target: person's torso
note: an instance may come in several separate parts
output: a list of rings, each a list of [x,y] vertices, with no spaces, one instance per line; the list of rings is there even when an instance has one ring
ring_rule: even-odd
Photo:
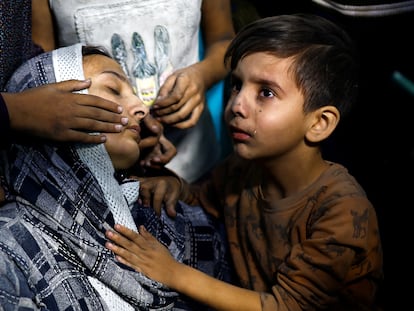
[[[273,293],[276,297],[292,285],[292,298],[295,290],[293,283],[302,281],[312,287],[311,291],[319,292],[317,283],[323,288],[334,275],[338,276],[337,284],[339,293],[344,285],[348,287],[359,279],[370,278],[370,274],[381,275],[381,255],[377,252],[379,247],[378,230],[374,210],[363,190],[351,175],[341,165],[333,165],[314,183],[296,195],[282,199],[275,203],[269,203],[261,194],[260,186],[261,180],[260,170],[253,167],[237,167],[227,172],[224,184],[224,216],[230,249],[236,273],[242,286],[251,289],[262,292]],[[345,247],[346,253],[341,253],[341,248],[329,248],[329,239],[337,235],[341,238],[339,244],[344,243],[361,249],[361,255],[337,261],[349,264],[347,269],[327,258],[338,256],[348,256],[352,246]],[[328,292],[319,293],[327,300],[331,299]],[[284,290],[280,290],[280,281],[285,282]],[[322,234],[319,239],[313,235],[315,231]],[[318,247],[323,250],[329,253],[318,254]],[[360,289],[363,295],[367,294],[366,287]],[[323,271],[322,266],[330,272]],[[240,175],[245,177],[240,181]],[[311,300],[316,297],[306,297]]]
[[[65,46],[79,42],[87,44],[104,46],[112,54],[112,48],[111,39],[114,33],[118,34],[123,41],[125,46],[127,67],[131,76],[137,67],[135,60],[136,54],[133,50],[133,33],[137,32],[141,37],[146,51],[146,59],[150,66],[156,70],[158,75],[162,76],[162,71],[157,63],[162,63],[156,53],[156,47],[162,45],[163,37],[154,33],[156,27],[160,26],[167,31],[170,43],[168,51],[170,62],[174,70],[189,66],[199,60],[199,48],[201,13],[202,0],[152,0],[130,1],[108,0],[104,1],[94,0],[49,0],[50,6],[56,21],[56,33],[58,40],[58,45]],[[215,136],[214,125],[209,110],[205,108],[201,117],[195,126],[184,131],[171,127],[165,129],[166,137],[173,142],[177,149],[177,155],[167,164],[168,168],[174,171],[189,182],[195,181],[210,169],[218,159],[220,150]],[[158,84],[162,84],[162,78]]]
[[[49,0],[51,9],[56,21],[56,29],[59,46],[65,46],[79,42],[94,45],[102,45],[112,53],[111,44],[111,38],[114,33],[119,34],[124,41],[128,55],[128,61],[130,68],[133,61],[131,49],[132,34],[136,32],[142,37],[148,57],[148,62],[155,63],[154,56],[155,45],[154,30],[157,25],[163,25],[167,30],[170,38],[171,48],[171,59],[174,69],[182,68],[198,61],[198,51],[199,29],[201,17],[201,0],[180,0],[176,1],[162,0],[121,1],[117,0],[108,0],[104,1],[94,0],[83,1],[79,0]]]

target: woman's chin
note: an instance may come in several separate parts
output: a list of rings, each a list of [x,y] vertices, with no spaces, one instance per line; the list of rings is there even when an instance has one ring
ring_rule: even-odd
[[[115,169],[118,170],[126,170],[132,167],[136,164],[139,159],[139,155],[137,156],[134,155],[133,157],[129,156],[130,157],[126,156],[116,158],[116,159],[111,157],[111,159]]]

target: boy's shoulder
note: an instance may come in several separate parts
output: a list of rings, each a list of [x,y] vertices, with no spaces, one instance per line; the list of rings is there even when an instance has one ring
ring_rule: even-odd
[[[321,182],[325,183],[325,184],[329,185],[335,189],[338,188],[343,188],[344,191],[360,192],[361,194],[366,195],[364,190],[356,179],[349,171],[346,167],[341,164],[333,162],[327,161],[329,167],[320,177]]]
[[[372,205],[367,196],[366,192],[353,175],[349,173],[348,169],[339,163],[329,162],[329,167],[310,187],[310,191],[318,198],[317,200],[324,203],[320,205],[328,207],[339,206],[342,208],[345,206],[364,209],[368,207],[371,209]],[[358,201],[358,204],[350,203]]]

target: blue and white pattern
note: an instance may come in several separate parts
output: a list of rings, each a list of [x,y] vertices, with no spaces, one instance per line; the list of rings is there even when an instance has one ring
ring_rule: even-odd
[[[191,207],[181,203],[177,206],[178,216],[173,220],[164,213],[158,218],[152,209],[140,206],[136,201],[131,207],[123,195],[124,186],[114,182],[116,178],[107,174],[97,174],[93,167],[94,159],[105,163],[104,168],[113,174],[113,169],[104,147],[96,147],[92,153],[80,151],[84,146],[65,144],[54,145],[43,142],[28,141],[14,144],[3,155],[2,163],[4,167],[7,186],[7,204],[0,209],[0,304],[3,310],[17,310],[21,308],[27,310],[112,310],[98,288],[90,282],[91,278],[108,288],[125,304],[136,310],[151,310],[188,309],[190,305],[180,298],[177,293],[117,262],[111,252],[105,248],[105,231],[115,225],[114,214],[119,206],[127,207],[135,228],[142,224],[166,246],[177,260],[188,264],[216,277],[225,279],[228,271],[224,244],[216,223],[198,207]],[[46,53],[33,58],[18,70],[8,85],[8,90],[14,92],[56,81],[54,70],[55,58],[68,53]],[[69,52],[80,51],[81,44],[65,48]],[[108,188],[112,194],[108,197]]]

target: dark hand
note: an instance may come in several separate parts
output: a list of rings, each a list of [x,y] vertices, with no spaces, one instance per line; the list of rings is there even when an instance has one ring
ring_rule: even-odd
[[[177,153],[176,147],[163,135],[163,127],[161,123],[155,119],[150,115],[144,118],[144,122],[142,127],[141,140],[139,145],[141,150],[140,163],[143,166],[158,168],[163,166],[169,162]]]
[[[206,88],[202,76],[202,72],[198,71],[196,64],[179,70],[170,75],[166,80],[159,92],[159,94],[153,107],[154,116],[163,123],[171,125],[178,128],[184,129],[192,127],[197,123],[205,107],[205,96]]]
[[[160,177],[153,177],[137,178],[140,182],[140,197],[141,201],[144,206],[152,206],[158,216],[161,214],[161,209],[164,203],[166,210],[167,214],[171,217],[176,217],[176,212],[175,207],[180,195],[181,189],[181,184],[180,180],[176,177],[170,176],[164,176]]]
[[[163,283],[169,286],[174,282],[174,272],[178,263],[172,256],[167,248],[163,245],[142,226],[139,229],[139,234],[123,226],[116,224],[115,231],[106,230],[106,237],[113,242],[107,242],[105,246],[115,254],[118,261],[153,279]]]
[[[104,133],[111,133],[120,132],[122,128],[121,124],[127,124],[128,120],[121,117],[122,107],[115,103],[92,95],[72,93],[87,88],[90,86],[90,81],[79,81],[71,80],[58,83],[54,83],[27,90],[20,93],[2,93],[4,99],[8,107],[11,128],[19,132],[26,133],[32,136],[44,138],[56,141],[71,141],[87,143],[101,143],[105,141],[105,137]],[[99,135],[90,135],[89,132],[97,132],[102,133]]]

